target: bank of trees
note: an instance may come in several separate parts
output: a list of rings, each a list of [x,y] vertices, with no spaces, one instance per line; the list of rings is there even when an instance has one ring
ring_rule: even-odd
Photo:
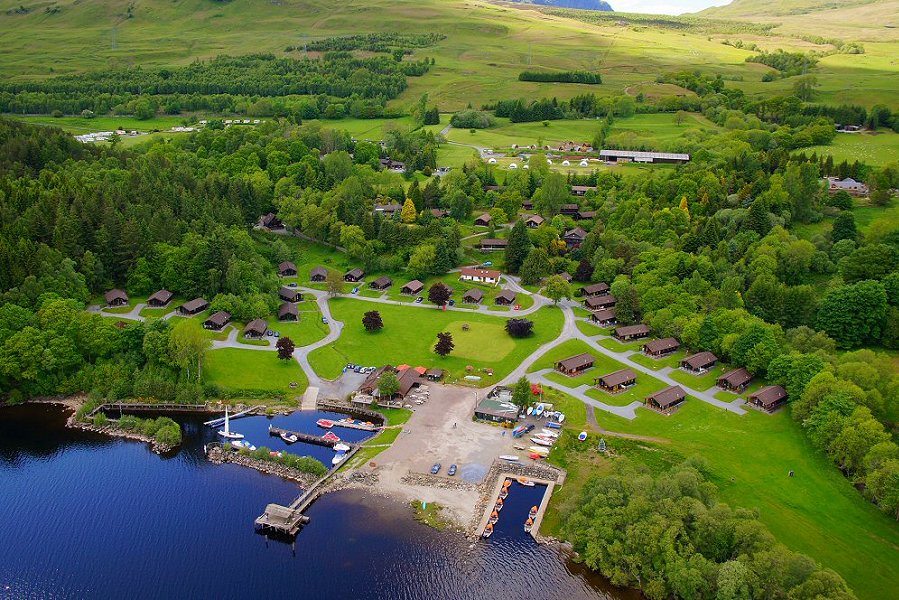
[[[613,474],[592,479],[586,484],[575,509],[566,516],[563,532],[586,565],[608,577],[614,585],[637,587],[650,599],[685,598],[751,599],[786,598],[793,600],[813,600],[819,598],[850,600],[855,597],[843,579],[834,571],[820,567],[811,558],[793,551],[778,542],[752,511],[732,508],[718,500],[716,487],[704,477],[702,460],[692,459],[655,478],[645,470],[627,463],[618,463]]]

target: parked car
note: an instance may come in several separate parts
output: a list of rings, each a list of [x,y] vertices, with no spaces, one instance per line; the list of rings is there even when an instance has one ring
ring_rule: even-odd
[[[415,303],[418,304],[422,303],[423,301],[423,297],[420,296],[416,298]]]
[[[435,463],[432,467],[430,472],[432,473],[430,474],[438,474],[441,468],[441,463]]]
[[[351,293],[355,295],[358,294],[359,289],[358,287],[354,287],[351,292]]]
[[[482,266],[487,267],[493,266],[493,265],[492,261],[484,261],[486,262],[482,263]]]
[[[297,287],[297,284],[292,282],[290,283],[288,283],[288,287],[293,288]]]
[[[273,334],[275,338],[279,338],[280,336],[280,332],[276,331]]]
[[[457,465],[455,464],[451,464],[448,470],[448,474],[449,476],[453,476],[456,474],[457,470]]]
[[[322,317],[322,323],[324,324],[328,324],[329,322],[327,318],[326,317]]]
[[[450,299],[448,302],[449,306],[453,306],[455,305],[455,301],[454,299]]]
[[[517,311],[521,310],[521,305],[519,304],[517,304],[514,306],[514,310]]]

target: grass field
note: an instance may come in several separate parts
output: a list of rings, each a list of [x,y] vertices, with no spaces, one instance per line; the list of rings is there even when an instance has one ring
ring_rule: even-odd
[[[671,417],[638,410],[638,418],[630,421],[597,410],[596,415],[599,424],[611,430],[670,439],[672,450],[683,456],[700,455],[709,462],[712,480],[719,486],[723,499],[733,505],[758,509],[762,520],[781,541],[838,571],[863,599],[889,598],[899,577],[899,526],[865,500],[827,459],[812,447],[786,410],[771,416],[753,411],[741,416],[717,409],[701,402],[690,401]],[[613,450],[620,441],[607,439]],[[786,476],[791,469],[796,477]]]
[[[224,348],[207,352],[203,373],[203,381],[227,390],[270,391],[274,394],[283,394],[289,397],[301,396],[308,384],[307,378],[295,360],[280,360],[275,352],[269,352]],[[296,388],[290,388],[290,383],[297,383]]]
[[[504,348],[507,335],[502,329],[504,322],[502,318],[479,314],[406,307],[394,305],[377,305],[345,298],[331,300],[331,309],[335,319],[343,321],[345,325],[341,338],[332,345],[314,351],[309,357],[311,365],[319,375],[328,378],[337,377],[347,362],[375,365],[387,363],[442,368],[448,371],[450,379],[463,377],[466,366],[472,365],[476,371],[491,367],[496,372],[492,378],[481,373],[475,373],[483,376],[482,386],[502,377],[538,346],[558,336],[563,321],[561,311],[554,308],[544,308],[531,316],[535,323],[535,334],[528,339],[513,341],[514,347],[509,351],[490,352],[494,345]],[[469,323],[470,330],[466,332],[454,331],[456,349],[447,357],[440,357],[433,352],[437,333],[460,327],[462,323]],[[362,313],[374,309],[380,310],[385,327],[381,332],[371,334],[365,331],[361,324]]]
[[[845,160],[851,163],[857,160],[872,166],[884,166],[891,163],[899,163],[899,134],[884,129],[874,133],[866,132],[837,134],[836,138],[830,145],[805,148],[801,151],[807,156],[816,153],[819,157],[830,155],[837,164]]]
[[[89,119],[78,116],[65,116],[57,118],[46,115],[29,115],[27,116],[14,116],[14,118],[33,124],[54,126],[75,134],[80,134],[101,131],[114,131],[118,129],[123,129],[127,131],[135,130],[143,132],[158,130],[167,130],[174,126],[180,126],[185,118],[181,116],[166,116],[162,115],[146,120],[139,120],[132,116],[99,116]],[[144,140],[144,137],[126,139]]]

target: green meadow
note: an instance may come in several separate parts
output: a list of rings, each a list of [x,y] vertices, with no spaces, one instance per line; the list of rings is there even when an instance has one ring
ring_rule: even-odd
[[[270,392],[274,394],[282,394],[289,399],[302,395],[308,384],[308,380],[296,360],[280,360],[275,351],[256,351],[231,348],[225,348],[209,351],[206,355],[203,371],[203,384],[212,384],[228,392]],[[295,388],[290,387],[291,382],[297,384]]]
[[[821,157],[830,155],[837,164],[843,161],[851,163],[858,161],[873,166],[884,166],[891,163],[899,163],[899,134],[886,129],[882,129],[876,132],[843,133],[837,135],[835,139],[830,145],[805,148],[801,151],[807,156],[814,153]]]

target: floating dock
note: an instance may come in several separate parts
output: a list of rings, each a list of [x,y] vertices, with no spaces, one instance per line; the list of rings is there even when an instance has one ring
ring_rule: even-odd
[[[296,436],[298,442],[308,443],[333,448],[336,444],[341,443],[354,447],[356,445],[340,440],[329,439],[326,437],[293,431],[276,427],[269,425],[269,435],[279,437],[283,434]]]
[[[237,419],[255,412],[255,411],[266,408],[264,405],[257,405],[235,414],[230,415],[228,419],[232,420]],[[223,425],[226,419],[222,417],[205,422],[204,425],[211,427],[217,427]]]

